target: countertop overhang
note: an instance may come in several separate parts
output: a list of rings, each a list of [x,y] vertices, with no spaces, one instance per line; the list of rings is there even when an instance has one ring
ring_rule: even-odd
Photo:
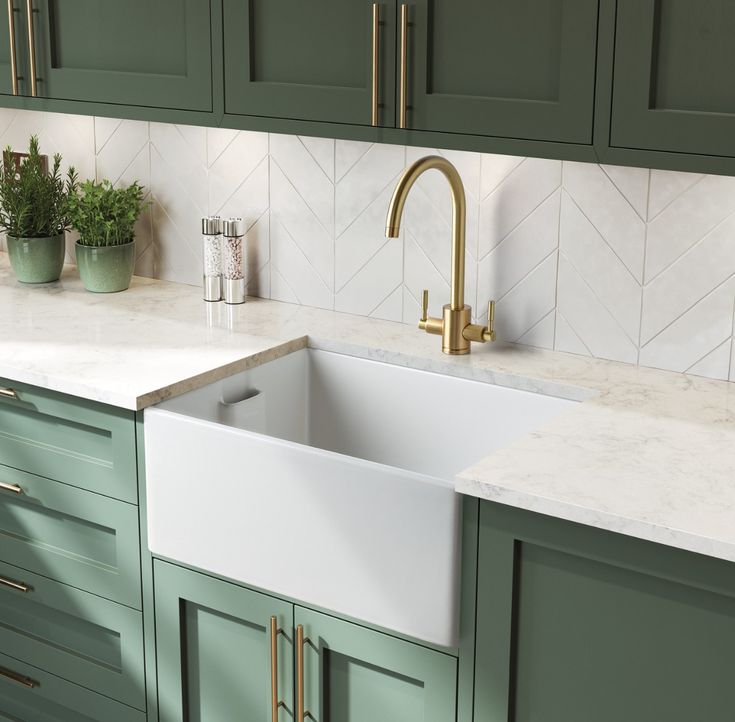
[[[735,384],[528,347],[498,344],[475,347],[469,356],[451,357],[442,354],[436,339],[403,324],[260,299],[238,306],[205,303],[196,287],[137,278],[124,294],[98,295],[85,292],[73,268],[66,268],[60,282],[38,287],[20,285],[13,277],[5,254],[0,254],[0,375],[4,377],[135,411],[307,346],[583,401],[557,418],[514,443],[495,452],[456,477],[456,490],[463,493],[735,562]]]

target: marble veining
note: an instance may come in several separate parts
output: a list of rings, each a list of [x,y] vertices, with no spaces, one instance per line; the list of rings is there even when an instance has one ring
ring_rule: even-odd
[[[402,324],[260,299],[236,307],[202,302],[198,288],[137,278],[126,293],[107,295],[85,293],[73,268],[66,269],[60,282],[41,287],[22,286],[14,280],[5,255],[0,253],[0,376],[129,409],[139,409],[307,346],[583,401],[573,408],[513,444],[491,454],[456,476],[456,490],[468,494],[701,553],[735,561],[735,384],[522,346],[489,344],[464,357],[443,356],[437,340]]]

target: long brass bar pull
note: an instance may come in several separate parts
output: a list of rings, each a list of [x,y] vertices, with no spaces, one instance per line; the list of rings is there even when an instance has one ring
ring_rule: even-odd
[[[405,3],[401,5],[400,32],[400,67],[399,90],[399,122],[398,127],[402,129],[406,129],[407,89],[408,40],[408,16],[409,6]]]
[[[29,677],[11,671],[0,667],[0,676],[29,688],[33,688],[39,685],[38,683]]]
[[[278,627],[278,621],[276,616],[271,616],[270,621],[271,666],[271,706],[272,722],[278,722],[279,708],[284,706],[283,702],[279,701],[278,686],[278,636],[281,631]]]
[[[9,492],[20,495],[24,492],[21,487],[17,485],[4,482],[0,482],[0,490]]]
[[[37,97],[37,80],[36,57],[35,37],[34,26],[34,17],[33,0],[27,0],[27,16],[28,34],[29,56],[30,63],[29,65],[31,97]]]
[[[379,65],[380,49],[380,5],[377,3],[373,3],[372,8],[372,72],[371,107],[371,126],[378,126],[379,122],[379,85],[380,69]]]
[[[304,629],[303,625],[297,625],[296,634],[296,656],[297,678],[297,711],[296,722],[305,722],[307,717],[313,719],[311,713],[305,709],[305,692],[304,669],[304,647],[307,641],[304,635]]]
[[[8,0],[8,14],[9,36],[10,58],[12,93],[14,95],[18,95],[17,53],[15,31],[15,17],[14,0]]]
[[[0,397],[2,397],[16,400],[19,398],[17,393],[14,389],[5,387],[0,387]]]
[[[4,586],[24,593],[28,593],[30,591],[30,587],[23,583],[14,581],[8,578],[0,577],[0,586]]]

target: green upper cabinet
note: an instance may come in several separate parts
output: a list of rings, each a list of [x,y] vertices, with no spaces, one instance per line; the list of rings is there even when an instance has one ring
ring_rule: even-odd
[[[395,24],[395,0],[382,0],[375,4],[366,0],[224,0],[225,76],[225,111],[231,114],[361,125],[373,125],[373,82],[378,90],[377,125],[394,126]],[[373,48],[378,51],[374,74]]]
[[[296,645],[299,641],[299,629],[303,630],[303,706],[312,722],[455,722],[456,712],[457,658],[307,609],[295,607]],[[297,710],[299,706],[298,664],[297,660]]]
[[[474,722],[675,722],[731,722],[735,715],[735,580],[731,563],[487,502],[481,502],[480,524]]]
[[[26,51],[25,39],[27,35],[24,17],[20,10],[22,0],[13,0],[12,6],[13,10],[11,18],[11,5],[4,2],[0,8],[0,95],[13,95],[13,71],[10,28],[13,27],[14,58],[16,62],[15,75],[18,83],[17,92],[23,92],[24,86]]]
[[[212,95],[211,8],[208,0],[35,0],[33,4],[37,95],[44,98],[201,111],[211,111],[213,102]],[[32,95],[32,90],[26,84],[25,95]]]
[[[735,65],[735,2],[727,0],[618,0],[610,145],[614,147],[721,156],[735,156],[735,87],[732,76]]]
[[[409,0],[407,11],[407,69],[406,126],[412,129],[535,140],[590,144],[592,139],[598,3],[588,0]]]

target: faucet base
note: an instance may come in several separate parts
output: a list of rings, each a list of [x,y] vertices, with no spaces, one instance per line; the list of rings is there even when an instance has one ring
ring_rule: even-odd
[[[442,341],[442,351],[447,354],[460,355],[470,353],[471,342],[463,337],[463,330],[471,323],[472,308],[465,304],[462,309],[453,310],[449,304],[443,306]]]

